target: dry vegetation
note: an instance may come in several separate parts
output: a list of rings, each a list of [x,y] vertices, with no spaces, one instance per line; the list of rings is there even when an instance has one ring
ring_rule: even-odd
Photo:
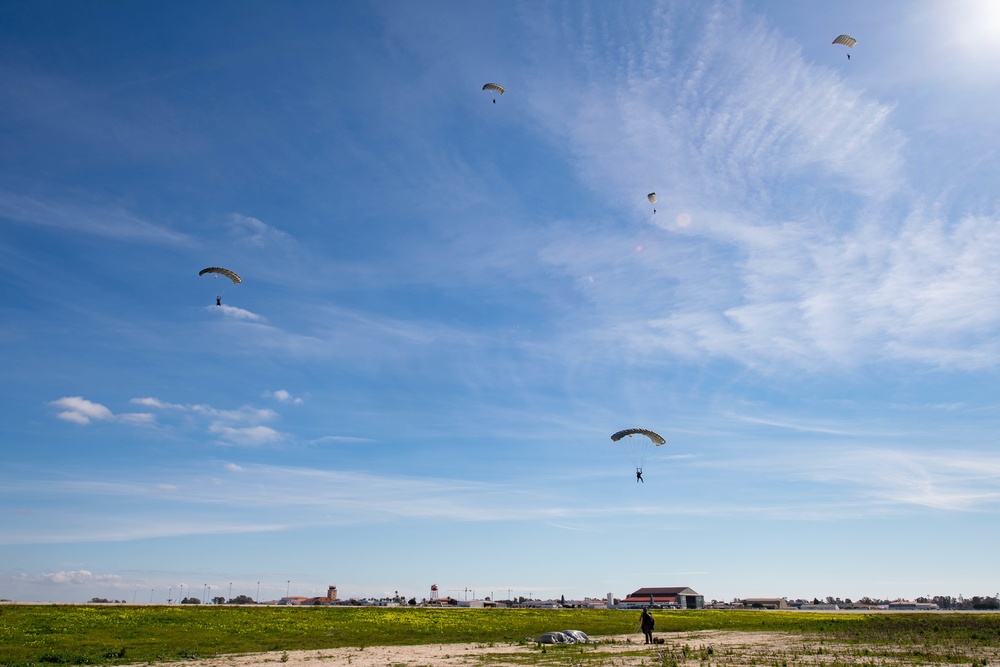
[[[655,613],[657,634],[664,644],[642,645],[635,611],[585,610],[321,608],[307,609],[255,607],[59,606],[0,605],[0,667],[32,667],[40,665],[116,665],[182,662],[209,667],[249,667],[278,662],[305,667],[425,667],[500,667],[532,664],[572,667],[803,667],[893,667],[911,665],[1000,666],[1000,614],[942,612],[867,614],[760,611],[663,611]],[[540,646],[524,638],[566,628],[578,628],[603,641],[584,645]]]
[[[665,640],[663,645],[645,646],[640,635],[624,635],[604,638],[596,645],[540,646],[526,642],[489,644],[480,643],[353,647],[320,650],[271,652],[191,661],[191,667],[264,667],[270,663],[286,663],[269,667],[522,667],[529,664],[559,667],[895,667],[922,665],[975,667],[1000,664],[1000,645],[964,644],[960,646],[930,646],[888,643],[870,644],[836,641],[827,637],[763,632],[713,631],[658,634]]]

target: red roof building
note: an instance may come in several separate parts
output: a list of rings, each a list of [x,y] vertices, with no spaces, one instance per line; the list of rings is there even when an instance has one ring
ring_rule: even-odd
[[[689,587],[645,587],[635,591],[621,601],[618,608],[640,608],[644,607],[659,608],[704,609],[704,596],[697,593]]]

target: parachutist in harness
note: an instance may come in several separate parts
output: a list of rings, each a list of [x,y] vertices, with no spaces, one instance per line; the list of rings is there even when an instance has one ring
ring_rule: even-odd
[[[631,428],[616,432],[611,437],[612,442],[616,443],[619,449],[631,459],[631,463],[635,470],[637,483],[644,483],[642,475],[647,453],[651,452],[654,447],[658,447],[666,443],[665,439],[659,434],[647,429]]]
[[[482,88],[483,91],[489,90],[502,95],[504,94],[505,90],[503,86],[499,84],[495,83],[486,83]],[[494,96],[492,100],[493,104],[496,104],[496,97]]]
[[[221,267],[209,267],[199,271],[199,277],[208,274],[212,274],[217,278],[219,274],[230,279],[235,286],[242,282],[242,278],[234,272],[228,269]],[[216,306],[221,307],[221,295],[217,295],[216,300]]]
[[[848,60],[852,59],[851,58],[851,56],[848,52],[847,57]]]

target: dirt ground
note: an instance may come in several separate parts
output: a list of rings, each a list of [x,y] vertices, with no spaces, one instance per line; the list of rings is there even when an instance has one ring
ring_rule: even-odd
[[[873,666],[922,665],[997,665],[1000,660],[1000,647],[992,647],[977,654],[937,655],[915,652],[913,647],[869,647],[841,644],[816,638],[788,634],[716,631],[701,631],[686,633],[658,633],[664,644],[644,645],[642,634],[602,637],[596,644],[540,647],[536,644],[499,643],[435,644],[412,646],[377,646],[279,652],[227,656],[184,662],[187,667],[367,667],[521,667],[525,665],[547,665],[573,667],[789,667]]]

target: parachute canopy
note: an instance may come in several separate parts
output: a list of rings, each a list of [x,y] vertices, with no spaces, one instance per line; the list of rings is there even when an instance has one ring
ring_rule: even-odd
[[[647,429],[635,428],[618,431],[611,436],[612,441],[617,442],[626,436],[630,437],[634,435],[641,435],[645,436],[657,446],[663,445],[667,442],[662,436],[655,432]]]
[[[665,439],[654,431],[638,428],[632,428],[617,432],[611,436],[612,441],[616,443],[617,447],[629,458],[637,470],[641,470],[648,456],[652,452],[653,448],[665,444]]]
[[[850,36],[845,34],[842,34],[833,40],[832,44],[840,44],[845,46],[849,48],[853,47],[857,42],[857,40]]]
[[[504,87],[499,84],[495,83],[487,83],[483,86],[482,90],[486,91],[487,90],[495,91],[501,95],[503,95],[505,91]]]
[[[220,267],[209,267],[199,271],[199,276],[204,275],[207,273],[212,273],[222,275],[230,279],[234,284],[238,284],[242,282],[242,280],[240,276],[234,272],[228,269]]]
[[[647,194],[647,198],[650,203],[656,203],[657,201],[657,196],[655,192]]]

